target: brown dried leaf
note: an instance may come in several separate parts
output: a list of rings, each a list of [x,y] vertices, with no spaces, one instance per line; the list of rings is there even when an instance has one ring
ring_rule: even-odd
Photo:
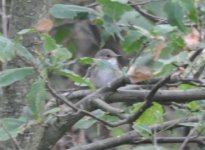
[[[46,33],[50,31],[53,27],[54,24],[52,20],[50,19],[43,19],[39,21],[34,27],[37,31],[44,33]]]
[[[199,31],[195,28],[192,28],[192,32],[191,33],[186,35],[185,37],[184,35],[184,39],[183,37],[186,47],[191,48],[195,47],[196,46],[200,43],[200,35]]]
[[[128,75],[131,82],[132,83],[134,84],[135,83],[147,80],[151,78],[152,77],[152,73],[150,69],[146,67],[142,67],[137,69],[133,66],[131,66],[128,71],[127,74]]]
[[[153,48],[153,52],[154,60],[157,60],[159,57],[163,48],[167,47],[166,46],[164,42],[162,42],[157,45],[157,46]]]

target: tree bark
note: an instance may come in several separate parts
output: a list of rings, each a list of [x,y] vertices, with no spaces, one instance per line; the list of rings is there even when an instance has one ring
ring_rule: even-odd
[[[49,11],[49,9],[55,1],[53,0],[15,0],[11,1],[11,10],[10,14],[11,16],[9,24],[9,37],[14,38],[17,32],[18,32],[23,29],[30,28],[38,22],[38,20],[49,17],[48,9]],[[25,96],[29,88],[28,83],[29,85],[28,81],[23,80],[23,81],[18,82],[4,89],[4,98],[5,99],[1,100],[4,105],[0,106],[3,113],[0,113],[2,118],[3,117],[13,116],[19,116],[22,111],[23,106],[25,106]],[[41,135],[43,128],[38,125],[33,127],[32,126],[32,131],[29,131],[29,134],[25,135],[25,134],[18,137],[17,141],[22,148],[22,149],[27,150],[36,150],[41,139]],[[34,49],[38,49],[41,50],[40,44],[38,47],[34,46],[33,47],[33,42],[40,41],[39,37],[35,34],[24,37],[23,44],[25,46],[31,51]],[[22,67],[26,65],[21,61],[17,59],[13,60],[13,61],[8,63],[5,69],[7,68],[11,68]],[[6,146],[6,150],[13,149],[13,144],[8,144],[7,142]]]
[[[44,18],[48,18],[49,14],[48,11],[51,6],[56,3],[62,3],[60,2],[67,3],[72,2],[72,0],[29,0],[12,0],[11,3],[11,18],[9,24],[9,37],[14,38],[17,32],[23,29],[31,28],[33,26],[40,20]],[[73,118],[72,114],[67,116],[66,120],[71,119],[75,119],[71,123],[67,125],[67,121],[62,124],[61,122],[49,127],[48,130],[44,125],[40,124],[33,124],[28,130],[25,134],[18,136],[17,141],[22,149],[37,150],[50,150],[54,143],[61,137],[68,127],[70,127],[78,120],[82,117],[82,114],[78,114]],[[29,82],[24,80],[11,85],[4,89],[4,96],[5,98],[0,101],[0,103],[4,103],[4,105],[0,106],[0,111],[1,117],[15,116],[19,116],[22,110],[25,105],[25,96],[28,91],[29,87]],[[41,43],[40,39],[38,34],[30,34],[24,36],[23,41],[23,45],[28,48],[31,52],[34,50],[42,50],[42,44],[36,45],[36,43]],[[20,60],[16,59],[8,64],[7,64],[6,68],[11,68],[22,67],[26,65]],[[13,144],[7,144],[5,149],[7,150],[14,149]],[[80,4],[83,1],[79,0]]]

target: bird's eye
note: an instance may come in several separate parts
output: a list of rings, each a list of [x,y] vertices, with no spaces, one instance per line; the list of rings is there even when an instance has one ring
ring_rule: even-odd
[[[107,56],[108,58],[111,57],[109,54]]]

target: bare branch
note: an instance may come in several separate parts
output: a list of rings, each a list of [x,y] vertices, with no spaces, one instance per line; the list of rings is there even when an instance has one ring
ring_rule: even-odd
[[[205,99],[205,90],[203,89],[198,89],[194,90],[160,90],[156,93],[154,97],[155,101],[161,104],[168,104],[172,102],[183,103],[199,100],[201,100]],[[143,102],[143,101],[146,96],[150,91],[151,90],[131,90],[129,91],[122,91],[110,93],[105,93],[105,99],[108,103],[123,102],[128,104],[132,104],[138,102]]]
[[[119,113],[123,113],[124,111],[121,109],[110,106],[110,105],[98,98],[99,99],[95,99],[93,103],[94,103],[98,106],[96,107],[103,109],[101,110],[105,110],[111,113],[115,114]]]

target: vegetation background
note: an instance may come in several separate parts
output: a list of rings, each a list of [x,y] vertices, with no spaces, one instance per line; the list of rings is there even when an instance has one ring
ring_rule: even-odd
[[[154,149],[173,150],[204,149],[205,133],[204,111],[205,105],[204,75],[205,63],[204,43],[205,33],[205,0],[199,0],[76,0],[1,0],[0,16],[1,14],[0,58],[0,150],[63,150],[67,149],[76,150],[98,150],[102,149],[145,150]],[[110,66],[93,58],[96,52],[103,48],[108,48],[123,56],[119,60],[123,75],[104,88],[96,89],[90,81],[84,77],[88,66],[94,63],[98,63],[105,68]],[[121,103],[121,108],[116,107],[110,103]]]

